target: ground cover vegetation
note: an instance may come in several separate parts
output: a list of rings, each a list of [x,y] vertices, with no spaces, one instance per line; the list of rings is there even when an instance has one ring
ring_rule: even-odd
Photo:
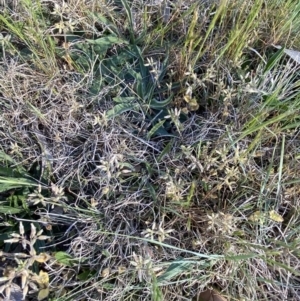
[[[204,300],[300,300],[299,253],[300,201],[300,123],[299,62],[300,2],[291,0],[230,0],[210,1],[124,0],[100,1],[21,0],[17,1],[1,0],[0,5],[0,215],[0,291],[2,300]]]

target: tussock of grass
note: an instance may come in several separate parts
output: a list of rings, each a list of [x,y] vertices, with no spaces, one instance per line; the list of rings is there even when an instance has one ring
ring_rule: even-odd
[[[11,293],[10,288],[16,285],[28,300],[50,298],[57,300],[193,300],[197,294],[210,288],[217,290],[228,300],[299,300],[299,133],[299,64],[272,44],[299,50],[299,5],[294,1],[202,1],[160,2],[116,1],[109,3],[41,1],[21,1],[17,7],[14,2],[4,1],[0,21],[0,98],[1,114],[0,118],[1,160],[0,172],[1,254],[6,259],[1,265],[3,299]],[[32,228],[44,231],[46,238],[38,240],[31,235]]]

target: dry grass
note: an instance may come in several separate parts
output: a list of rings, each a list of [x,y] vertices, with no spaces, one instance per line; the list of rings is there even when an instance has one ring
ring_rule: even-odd
[[[300,300],[299,279],[299,173],[300,167],[299,144],[299,64],[271,45],[284,45],[292,49],[299,47],[298,38],[300,5],[294,1],[242,1],[236,0],[163,2],[114,1],[110,2],[78,1],[21,1],[18,5],[13,1],[2,1],[3,8],[0,17],[1,48],[0,57],[0,100],[1,178],[1,189],[0,193],[3,261],[2,265],[3,300],[13,285],[18,285],[28,300],[42,299],[41,291],[52,300],[191,300],[196,294],[209,288],[217,289],[228,300]],[[30,236],[30,222],[52,238],[22,250],[22,240]],[[40,253],[47,254],[47,258],[36,258]],[[43,274],[50,281],[41,283]],[[21,253],[28,256],[23,262]]]

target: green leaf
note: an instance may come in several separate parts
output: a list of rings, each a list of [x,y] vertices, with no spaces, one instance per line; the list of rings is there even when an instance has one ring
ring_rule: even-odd
[[[0,176],[7,177],[21,177],[22,175],[22,174],[18,172],[11,168],[7,167],[0,166]]]
[[[144,96],[144,101],[149,101],[147,100],[153,99],[154,94],[156,86],[155,84],[154,84],[150,81],[148,85],[146,87],[146,91],[148,91]]]
[[[118,28],[111,22],[105,17],[99,13],[93,12],[89,12],[90,15],[93,19],[99,23],[103,24],[111,31],[112,31],[117,34],[118,32]]]
[[[131,69],[132,70],[128,70],[128,74],[130,74],[135,80],[135,90],[137,94],[140,98],[144,100],[145,96],[145,92],[146,92],[145,86],[143,80],[142,74]]]
[[[135,111],[139,109],[139,105],[135,103],[136,104],[125,103],[121,103],[123,104],[118,104],[112,108],[113,109],[107,111],[106,117],[109,119],[112,119],[117,116],[125,112],[130,111]]]
[[[26,178],[20,177],[16,177],[0,176],[0,193],[3,192],[13,189],[19,188],[26,187],[38,186],[38,184],[33,181]],[[3,173],[7,173],[8,172],[3,169],[1,169],[2,174]],[[15,175],[20,175],[20,173],[16,173]]]
[[[8,191],[12,189],[20,188],[22,187],[21,185],[17,185],[3,184],[1,185],[0,183],[0,193],[3,192]]]
[[[132,51],[135,55],[136,58],[138,58],[139,64],[139,71],[142,76],[142,80],[143,78],[146,84],[147,81],[147,76],[150,76],[148,67],[145,66],[144,57],[144,56],[140,48],[135,44],[132,47]]]
[[[159,137],[168,137],[177,138],[177,136],[169,133],[165,128],[161,127],[156,131],[156,136]]]
[[[124,104],[126,102],[131,102],[137,99],[135,98],[137,97],[131,96],[133,97],[122,97],[118,96],[120,97],[115,97],[114,96],[113,101],[117,103],[121,103]]]
[[[177,261],[173,263],[168,267],[168,268],[162,275],[157,278],[158,283],[162,283],[161,282],[170,280],[175,277],[181,274],[181,273],[189,270],[191,266],[191,263],[189,262],[181,261],[183,262]]]
[[[173,94],[172,94],[165,100],[161,101],[155,100],[157,99],[152,99],[150,102],[150,107],[153,109],[162,109],[168,106],[171,102],[173,98]]]
[[[93,271],[87,270],[77,275],[77,278],[82,281],[86,281],[87,280],[96,274],[96,271]]]
[[[162,291],[158,285],[156,276],[154,274],[152,277],[152,300],[155,301],[163,301],[164,299],[164,293],[163,295]]]
[[[26,201],[28,198],[28,194],[29,192],[24,189],[22,189],[22,191],[17,192],[19,193],[14,193],[7,197],[6,200],[8,203],[9,201],[10,206],[14,206],[14,208],[20,207],[21,204],[24,210],[28,209],[28,206]]]
[[[0,184],[4,184],[9,185],[13,187],[18,186],[18,187],[27,186],[37,186],[39,185],[35,182],[26,178],[20,178],[10,177],[6,177],[0,176]]]
[[[157,202],[157,196],[155,188],[154,189],[153,185],[149,184],[145,187],[147,187],[148,191],[150,194],[154,202]]]
[[[55,259],[60,263],[67,266],[73,266],[74,260],[75,260],[72,256],[65,252],[61,251],[60,251],[56,253],[55,254]]]
[[[171,148],[173,145],[174,140],[173,139],[169,141],[169,142],[163,150],[159,156],[157,160],[159,162],[157,163],[161,162],[161,161],[166,154],[170,152]]]
[[[0,159],[1,159],[7,162],[15,163],[15,162],[12,157],[11,157],[2,151],[0,151]]]
[[[149,139],[162,127],[166,120],[162,120],[160,121],[156,124],[153,127],[147,134],[147,139]]]
[[[98,39],[94,40],[88,39],[86,40],[89,44],[94,45],[94,51],[101,56],[101,55],[105,55],[108,49],[112,48],[115,45],[124,44],[128,44],[128,42],[118,37],[113,35],[109,35],[109,36],[102,37]]]
[[[9,206],[0,205],[0,213],[3,214],[16,214],[21,212],[25,210],[22,208],[16,208]]]

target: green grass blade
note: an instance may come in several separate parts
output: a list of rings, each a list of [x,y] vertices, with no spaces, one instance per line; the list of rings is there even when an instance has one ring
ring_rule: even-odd
[[[281,59],[284,52],[284,47],[283,47],[280,49],[268,60],[263,72],[264,74],[271,70],[280,60]]]
[[[134,29],[133,22],[132,11],[127,1],[125,0],[120,0],[126,12],[129,22],[129,31],[131,43],[134,44],[136,43],[134,35]]]

